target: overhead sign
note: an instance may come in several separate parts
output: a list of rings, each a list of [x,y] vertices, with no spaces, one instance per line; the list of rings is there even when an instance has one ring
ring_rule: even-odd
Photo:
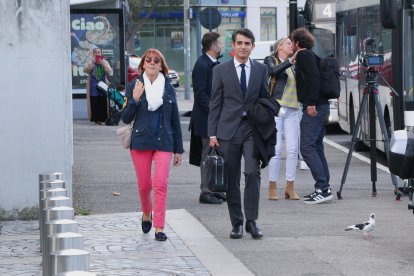
[[[327,3],[325,2],[321,2],[323,3],[316,3],[315,2],[313,11],[314,15],[314,21],[321,20],[327,20],[331,19],[335,20],[336,16],[336,4],[335,2]]]
[[[244,18],[246,15],[246,13],[242,11],[220,11],[222,17],[227,18]]]

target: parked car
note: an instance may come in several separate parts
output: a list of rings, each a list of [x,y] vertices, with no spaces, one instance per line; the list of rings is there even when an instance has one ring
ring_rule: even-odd
[[[137,75],[138,77],[137,69],[139,64],[141,60],[141,58],[135,55],[130,55],[128,58],[129,62],[128,71],[128,82],[135,78]],[[167,77],[171,80],[172,85],[176,88],[179,87],[179,76],[177,72],[175,70],[169,69]]]
[[[168,76],[170,79],[173,86],[173,87],[178,88],[179,86],[179,77],[178,73],[174,70],[171,70],[171,68],[168,72]]]

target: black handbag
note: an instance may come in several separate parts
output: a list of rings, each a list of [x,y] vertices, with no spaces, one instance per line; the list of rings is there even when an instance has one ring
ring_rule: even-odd
[[[202,164],[205,168],[207,173],[207,180],[210,191],[215,192],[227,192],[228,184],[227,164],[226,164],[224,159],[218,149],[214,147],[215,148],[210,148],[208,155],[203,158]]]

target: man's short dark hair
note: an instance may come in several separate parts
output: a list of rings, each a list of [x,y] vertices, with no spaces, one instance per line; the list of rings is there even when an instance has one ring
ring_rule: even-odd
[[[234,44],[236,40],[236,36],[239,34],[242,35],[251,39],[252,44],[254,44],[255,40],[254,33],[253,35],[252,31],[246,28],[242,28],[233,32],[232,37],[232,41]]]
[[[209,51],[213,45],[217,42],[217,40],[220,36],[220,34],[215,32],[209,32],[205,34],[204,34],[201,42],[203,50],[205,51]]]
[[[307,29],[302,27],[303,28],[299,28],[293,31],[290,36],[294,44],[296,44],[296,42],[299,42],[299,45],[301,48],[312,49],[315,39],[313,35]]]

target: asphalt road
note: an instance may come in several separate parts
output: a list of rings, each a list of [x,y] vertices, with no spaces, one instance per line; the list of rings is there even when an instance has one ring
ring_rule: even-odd
[[[414,242],[412,238],[414,219],[412,212],[407,210],[407,197],[403,197],[401,201],[395,201],[389,174],[379,170],[377,186],[378,192],[377,197],[371,197],[370,169],[367,163],[355,158],[352,159],[349,174],[342,193],[344,199],[325,204],[309,206],[299,201],[280,200],[276,201],[267,201],[267,168],[262,171],[262,180],[259,223],[264,233],[264,240],[257,241],[246,235],[240,240],[229,240],[229,233],[231,229],[226,205],[204,205],[198,203],[199,189],[199,169],[188,164],[189,135],[187,131],[189,118],[182,118],[185,152],[182,166],[172,168],[170,175],[168,209],[185,209],[193,215],[232,253],[257,275],[411,275],[414,270]],[[112,213],[138,211],[139,207],[134,172],[128,150],[122,149],[115,135],[115,127],[97,126],[85,121],[74,121],[74,161],[73,176],[74,204],[76,208],[94,213]],[[327,144],[325,149],[331,172],[331,184],[334,191],[338,190],[347,153]],[[344,231],[345,226],[367,220],[371,211],[377,214],[377,226],[371,240],[364,240],[360,233]],[[311,192],[313,188],[313,180],[309,171],[297,170],[296,191],[302,196]],[[347,141],[351,136],[329,131],[328,138]],[[281,179],[279,187],[280,195],[284,184]],[[120,196],[114,196],[112,192],[119,192]]]
[[[349,134],[341,130],[338,124],[334,124],[332,125],[328,125],[327,128],[326,136],[325,137],[334,142],[347,148],[348,149],[350,148],[352,135]],[[387,158],[385,153],[379,150],[377,150],[376,156],[377,162],[383,165],[388,167],[388,163]],[[363,147],[362,150],[356,150],[355,148],[354,152],[357,152],[363,156],[370,158],[370,154],[369,149],[368,147]]]

